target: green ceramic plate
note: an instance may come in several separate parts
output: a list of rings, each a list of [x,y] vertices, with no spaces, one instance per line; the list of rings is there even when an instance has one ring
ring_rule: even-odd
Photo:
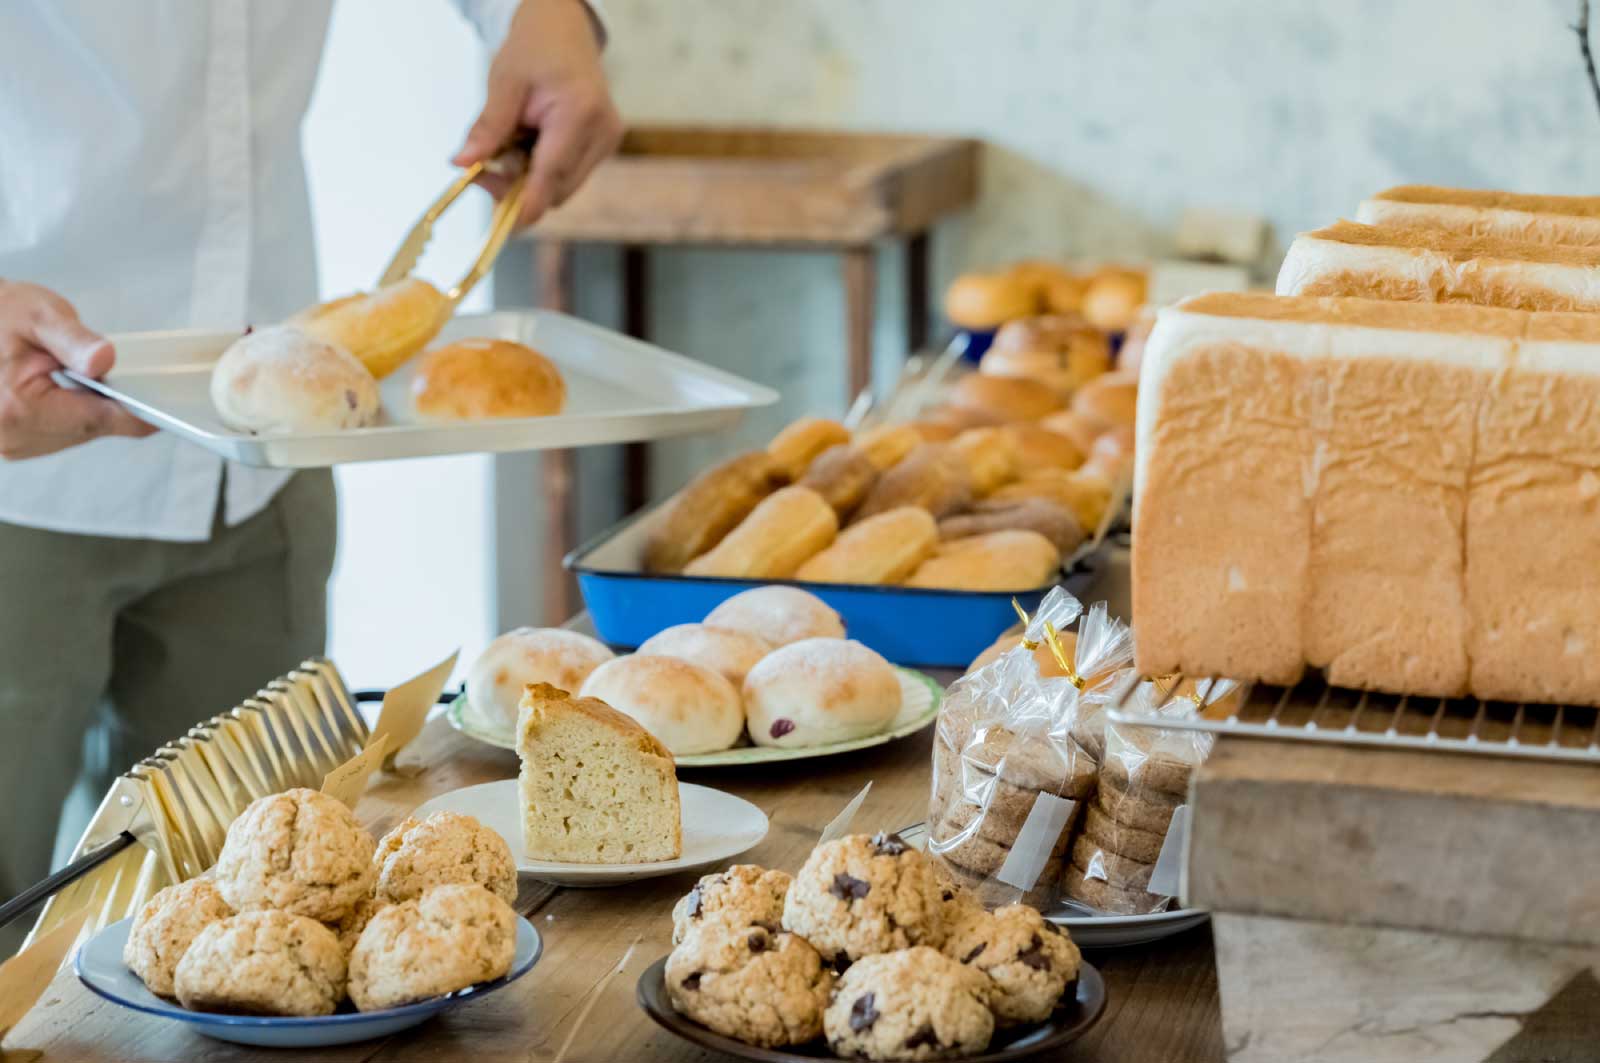
[[[739,766],[800,759],[843,753],[884,744],[920,731],[936,718],[942,697],[942,686],[931,677],[910,669],[896,668],[902,689],[901,710],[887,730],[873,736],[822,746],[789,748],[742,746],[715,752],[677,756],[676,765],[684,768]],[[512,729],[482,716],[462,694],[448,705],[446,716],[451,725],[468,736],[497,747],[512,749],[516,746]]]

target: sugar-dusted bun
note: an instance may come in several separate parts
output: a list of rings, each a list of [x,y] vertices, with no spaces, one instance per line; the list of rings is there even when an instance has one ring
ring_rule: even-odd
[[[536,417],[560,413],[566,400],[566,385],[557,367],[545,356],[523,344],[497,339],[468,339],[434,348],[420,359],[412,385],[413,405],[420,416],[432,420],[450,421],[476,419]]]
[[[1132,324],[1147,298],[1147,278],[1145,272],[1119,267],[1106,267],[1097,271],[1083,297],[1080,313],[1093,326],[1112,332],[1124,331]]]
[[[1053,468],[1072,469],[1082,464],[1087,454],[1068,436],[1051,431],[1042,424],[1018,423],[1005,428],[1017,451],[1019,472],[1022,476],[1039,468]]]
[[[676,657],[636,654],[612,659],[595,670],[585,682],[579,696],[598,699],[635,720],[677,756],[723,750],[736,744],[743,725],[744,715],[739,692],[721,673]]]
[[[772,644],[748,632],[696,623],[673,625],[654,635],[638,647],[638,654],[674,657],[708,668],[723,675],[736,687],[740,686],[751,667],[774,649]]]
[[[445,296],[424,279],[409,277],[376,291],[348,296],[304,310],[289,322],[347,349],[364,364],[374,377],[381,379],[407,361],[433,339],[448,318],[451,308]]]
[[[1110,345],[1105,333],[1075,316],[1047,315],[1016,320],[1002,327],[980,363],[980,371],[986,374],[1036,380],[1065,397],[1086,382],[1108,371],[1111,364]]]
[[[1084,386],[1073,398],[1071,411],[1103,431],[1118,427],[1134,428],[1136,419],[1138,380],[1137,376],[1119,372],[1101,377]]]
[[[902,690],[895,669],[879,655],[854,640],[815,638],[788,645],[766,657],[745,677],[744,693],[750,738],[759,746],[798,747],[828,744],[874,735],[886,729],[901,709]]]
[[[974,273],[962,274],[948,287],[945,298],[945,312],[950,321],[959,327],[978,330],[994,329],[1007,321],[1038,312],[1041,302],[1037,287],[1027,279],[1010,273]]]
[[[519,704],[527,685],[544,683],[575,694],[595,669],[615,656],[609,648],[591,637],[567,629],[520,627],[503,634],[491,642],[470,669],[466,678],[467,695],[474,708],[486,716],[511,727],[515,726]]]
[[[992,414],[1004,422],[1021,421],[1035,421],[1063,407],[1065,401],[1051,388],[1034,380],[975,373],[961,378],[951,390],[950,401],[956,405],[975,409]]]
[[[1084,458],[1092,451],[1093,445],[1104,427],[1100,421],[1086,418],[1070,410],[1064,410],[1050,415],[1039,422],[1039,427],[1056,434],[1071,442]]]
[[[210,380],[210,398],[221,420],[232,429],[251,432],[319,432],[357,427],[373,423],[379,411],[378,385],[370,372],[344,348],[293,327],[278,326],[250,331],[229,346],[215,365]]]
[[[714,608],[703,621],[706,625],[750,633],[776,647],[816,637],[844,638],[845,628],[839,615],[817,596],[798,588],[786,586],[768,586],[750,589],[730,597]]]
[[[1034,590],[1052,582],[1060,566],[1060,554],[1051,542],[1038,533],[1025,530],[1001,530],[945,542],[907,581],[907,586],[978,591],[1013,591]]]
[[[753,579],[780,579],[792,577],[801,564],[832,542],[840,525],[835,511],[821,495],[806,486],[789,486],[767,497],[711,550],[689,562],[683,569],[685,575]]]
[[[1015,440],[1001,427],[970,429],[958,436],[949,444],[951,451],[964,462],[972,481],[974,494],[981,497],[1018,478],[1020,459]]]
[[[838,422],[816,417],[803,417],[786,426],[768,445],[767,451],[791,482],[799,479],[818,456],[834,446],[848,443],[852,437],[850,431]]]
[[[925,439],[916,427],[908,424],[891,424],[858,433],[853,441],[854,447],[867,457],[880,472],[885,471],[901,461]]]
[[[811,582],[869,584],[895,584],[907,578],[938,544],[938,528],[931,514],[919,507],[905,506],[880,513],[845,529],[832,545],[802,565],[795,578]]]

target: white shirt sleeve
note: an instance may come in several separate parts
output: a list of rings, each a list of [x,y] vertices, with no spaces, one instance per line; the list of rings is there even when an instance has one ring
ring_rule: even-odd
[[[454,4],[473,25],[486,45],[492,50],[498,49],[505,39],[510,23],[522,0],[453,0]],[[601,0],[583,0],[588,9],[601,45],[605,45],[608,35]]]

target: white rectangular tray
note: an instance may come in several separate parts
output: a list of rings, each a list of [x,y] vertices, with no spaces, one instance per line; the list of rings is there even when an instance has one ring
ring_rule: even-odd
[[[211,367],[239,333],[186,330],[113,335],[117,364],[103,381],[69,378],[125,405],[140,418],[227,458],[247,465],[299,468],[449,454],[557,449],[642,440],[723,428],[736,424],[748,409],[769,405],[778,400],[776,391],[606,329],[553,311],[519,310],[457,316],[442,329],[440,340],[490,336],[532,345],[552,360],[564,375],[568,393],[565,411],[556,416],[430,424],[415,418],[410,397],[415,359],[381,382],[381,421],[372,427],[317,434],[247,433],[228,428],[219,420],[208,396]]]

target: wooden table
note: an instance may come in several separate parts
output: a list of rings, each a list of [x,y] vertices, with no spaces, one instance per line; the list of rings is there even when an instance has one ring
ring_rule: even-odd
[[[642,969],[670,949],[670,906],[695,880],[687,873],[610,889],[556,889],[524,878],[518,904],[545,936],[545,955],[531,973],[513,986],[390,1039],[319,1051],[313,1058],[332,1061],[403,1060],[543,1061],[555,1059],[589,993],[637,939],[639,945],[625,971],[610,981],[568,1050],[567,1061],[722,1059],[678,1040],[653,1024],[634,1003],[634,985]],[[684,771],[683,778],[737,793],[761,807],[772,820],[766,841],[740,859],[792,870],[799,867],[822,827],[870,779],[875,785],[853,824],[859,830],[902,827],[925,818],[932,731],[884,747],[823,759],[740,769]],[[1112,1063],[1207,1063],[1224,1058],[1210,931],[1202,927],[1155,945],[1087,954],[1106,976],[1109,1007],[1095,1029],[1061,1058]],[[132,1013],[94,997],[63,970],[37,1007],[7,1039],[0,1061],[247,1061],[290,1058],[290,1053],[248,1049],[206,1040],[173,1023]],[[450,789],[515,775],[515,756],[460,736],[437,717],[400,760],[428,765],[419,773],[376,776],[357,812],[374,831],[383,831],[422,800]]]

